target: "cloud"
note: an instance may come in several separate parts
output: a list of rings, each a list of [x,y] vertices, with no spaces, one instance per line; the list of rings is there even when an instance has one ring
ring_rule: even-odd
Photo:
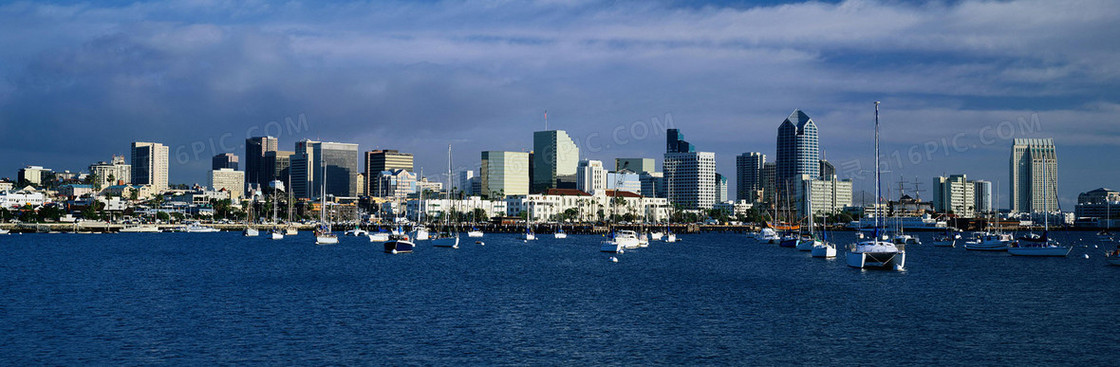
[[[242,137],[269,122],[304,114],[310,130],[281,137],[285,147],[302,138],[330,139],[416,152],[419,164],[441,167],[446,141],[463,141],[456,156],[475,162],[479,150],[531,148],[531,132],[542,127],[541,114],[548,109],[553,126],[565,128],[584,145],[590,136],[609,136],[615,128],[669,114],[696,145],[719,153],[720,171],[733,178],[733,155],[750,150],[772,155],[777,124],[796,107],[804,109],[819,122],[828,156],[839,160],[865,156],[871,100],[882,100],[893,125],[887,143],[907,146],[1038,113],[1051,135],[1068,145],[1117,146],[1115,122],[1120,66],[1105,61],[1119,56],[1120,4],[1108,1],[1051,2],[1030,0],[937,2],[917,5],[902,2],[849,0],[837,3],[810,2],[736,7],[713,4],[683,7],[670,2],[515,2],[491,1],[287,3],[206,1],[172,1],[121,5],[14,3],[0,6],[0,154],[10,157],[0,169],[8,173],[27,163],[75,170],[124,150],[132,140],[157,140],[187,151],[190,158],[172,169],[172,182],[204,182],[207,154],[223,152],[222,136]],[[663,135],[653,135],[585,154],[606,161],[619,155],[660,157]],[[994,148],[959,153],[952,161],[980,162],[980,154],[1004,154]],[[1004,171],[1003,162],[961,165],[962,170]]]

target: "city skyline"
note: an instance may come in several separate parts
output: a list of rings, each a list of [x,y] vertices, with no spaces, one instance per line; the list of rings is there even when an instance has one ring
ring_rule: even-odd
[[[231,5],[209,8],[164,4],[138,6],[8,4],[0,7],[4,19],[0,75],[0,140],[4,156],[0,176],[12,176],[26,164],[77,171],[114,155],[125,155],[132,141],[159,141],[170,148],[170,183],[205,184],[211,156],[224,153],[244,154],[243,139],[277,131],[282,148],[303,139],[357,143],[360,150],[393,149],[416,154],[416,167],[444,168],[446,142],[456,143],[456,166],[476,170],[478,151],[530,151],[533,132],[544,130],[543,110],[549,110],[551,128],[569,131],[584,158],[609,162],[616,157],[660,157],[664,127],[688,130],[689,140],[716,154],[716,168],[735,188],[735,155],[754,151],[774,157],[774,122],[801,108],[819,124],[823,157],[834,163],[841,178],[853,172],[851,161],[870,168],[871,100],[883,100],[883,145],[888,161],[902,161],[883,177],[888,182],[960,174],[1001,186],[998,207],[1008,208],[1007,157],[1014,138],[1053,138],[1063,157],[1058,169],[1058,198],[1067,205],[1088,189],[1120,186],[1120,173],[1096,169],[1097,151],[1114,151],[1120,135],[1116,89],[1117,66],[1099,63],[1118,54],[1112,21],[1120,9],[1112,2],[1092,2],[1082,7],[1026,1],[992,3],[967,1],[929,5],[849,1],[837,3],[733,4],[715,2],[699,6],[638,2],[561,4],[527,3],[492,9],[477,3],[381,4],[348,7],[310,4],[302,10]],[[384,15],[401,13],[418,20],[448,17],[472,21],[456,27],[404,25]],[[773,27],[771,19],[815,19],[814,27]],[[472,20],[489,11],[509,16],[490,23]],[[856,191],[871,191],[868,180],[853,176]],[[41,29],[42,37],[30,42],[24,29]],[[890,19],[868,28],[866,18]],[[1025,23],[1044,14],[1069,14]]]

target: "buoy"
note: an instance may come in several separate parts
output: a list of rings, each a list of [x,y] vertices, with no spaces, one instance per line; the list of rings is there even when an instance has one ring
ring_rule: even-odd
[[[397,254],[399,252],[395,249],[394,249],[390,252],[393,254]]]
[[[611,258],[610,256],[610,261],[616,263],[618,262],[618,259],[617,258],[612,256]]]
[[[1090,257],[1088,254],[1084,254],[1083,256],[1086,260],[1087,259]]]
[[[1094,248],[1098,248],[1098,245],[1094,245]]]
[[[624,250],[623,249],[619,249],[617,252],[617,253],[622,254],[624,253]]]

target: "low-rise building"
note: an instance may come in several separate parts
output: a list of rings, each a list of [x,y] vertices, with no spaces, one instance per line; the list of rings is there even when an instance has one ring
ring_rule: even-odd
[[[43,192],[37,191],[22,190],[18,191],[6,191],[0,192],[0,207],[5,208],[21,208],[29,205],[34,208],[38,208],[45,204],[50,202],[47,195]]]

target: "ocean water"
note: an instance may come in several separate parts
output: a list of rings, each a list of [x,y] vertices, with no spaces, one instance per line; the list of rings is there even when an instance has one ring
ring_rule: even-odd
[[[1120,336],[1120,267],[1106,265],[1103,246],[1088,232],[1057,233],[1058,240],[1077,246],[1068,258],[1025,258],[924,245],[909,246],[906,272],[867,271],[846,267],[842,255],[835,260],[813,259],[805,252],[754,243],[743,235],[716,233],[681,236],[682,242],[628,251],[615,263],[598,250],[599,235],[522,242],[513,235],[487,234],[483,246],[464,236],[460,250],[419,245],[414,254],[384,255],[380,244],[345,236],[339,246],[315,246],[309,232],[279,241],[243,237],[236,233],[196,234],[181,233],[96,235],[36,234],[0,236],[0,365],[152,365],[256,365],[786,365],[1115,365]],[[835,233],[836,243],[850,243],[853,233]]]

